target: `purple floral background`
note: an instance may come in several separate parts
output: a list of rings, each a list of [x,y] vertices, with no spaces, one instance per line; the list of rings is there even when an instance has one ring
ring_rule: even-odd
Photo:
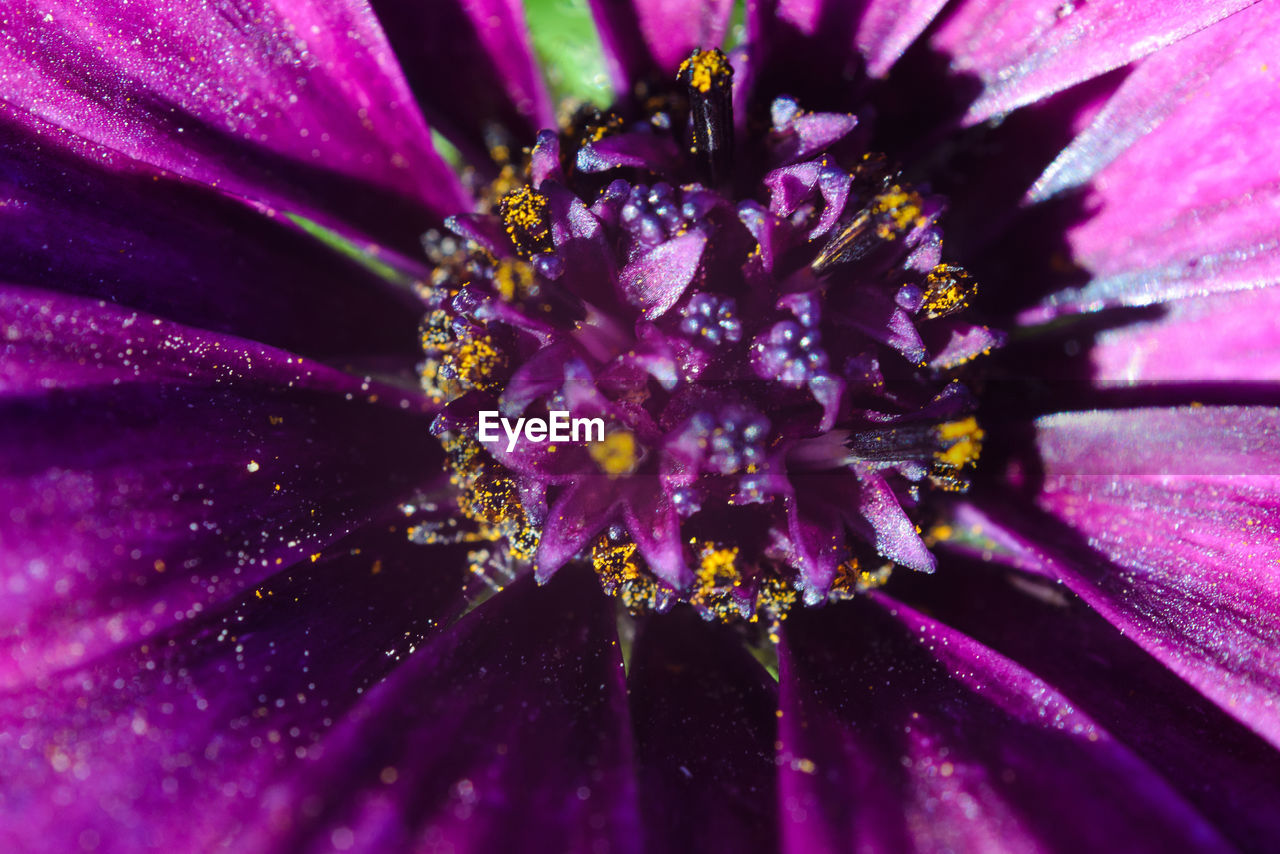
[[[921,166],[948,200],[947,244],[982,281],[981,311],[1009,336],[979,391],[987,444],[970,492],[943,500],[927,537],[937,571],[897,570],[886,588],[787,618],[771,671],[748,652],[733,629],[680,610],[623,620],[588,569],[572,561],[543,586],[524,576],[477,605],[463,546],[410,543],[402,504],[443,478],[433,402],[417,388],[423,232],[475,207],[473,189],[435,149],[436,130],[480,177],[493,177],[492,129],[525,146],[556,118],[517,0],[173,0],[12,0],[0,7],[0,846],[13,852],[264,851],[1269,851],[1280,837],[1280,403],[1280,4],[1269,2],[1038,3],[1025,0],[755,0],[745,5],[734,109],[786,92],[813,109],[855,111],[881,149]],[[592,0],[609,81],[620,95],[651,75],[669,78],[690,50],[723,41],[734,10],[726,1]]]

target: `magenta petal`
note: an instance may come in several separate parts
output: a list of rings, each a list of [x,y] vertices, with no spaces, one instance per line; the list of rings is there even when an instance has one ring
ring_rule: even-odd
[[[708,49],[720,46],[728,27],[733,5],[732,0],[591,0],[590,4],[616,92],[630,95],[633,85],[653,76],[666,80],[675,72],[681,62],[696,48]]]
[[[542,128],[555,127],[554,110],[533,55],[522,6],[518,0],[373,0],[372,4],[416,96],[432,125],[455,141],[475,163],[488,157],[490,139],[485,138],[495,121],[510,137],[502,143],[519,146],[527,143]]]
[[[549,510],[546,523],[542,531],[536,562],[536,571],[539,581],[549,578],[583,548],[608,524],[618,511],[619,498],[610,481],[603,477],[587,477],[570,484]]]
[[[1280,409],[1269,407],[1207,407],[1194,405],[1180,408],[1160,408],[1057,414],[1044,417],[1035,422],[1044,477],[1099,477],[1102,490],[1114,485],[1107,478],[1134,475],[1152,479],[1147,482],[1159,487],[1158,478],[1169,478],[1172,486],[1175,478],[1188,478],[1187,486],[1219,479],[1226,485],[1269,487],[1280,484]]]
[[[1070,188],[1084,184],[1196,98],[1218,99],[1234,82],[1254,76],[1267,60],[1271,28],[1277,8],[1273,1],[1260,2],[1155,53],[1136,63],[1121,85],[1083,131],[1057,156],[1028,192],[1028,200],[1036,203]]]
[[[188,182],[129,171],[114,173],[92,162],[42,147],[29,137],[15,138],[0,124],[0,281],[62,290],[123,305],[190,325],[249,338],[310,356],[336,361],[394,357],[406,368],[421,356],[417,327],[418,300],[352,262],[347,262],[290,226]],[[365,247],[371,256],[397,266],[400,259],[375,247]],[[405,274],[421,275],[426,271],[417,264],[403,267]]]
[[[874,77],[882,77],[933,20],[945,4],[947,0],[867,0],[855,36],[855,42],[866,63],[867,72]]]
[[[636,743],[640,800],[647,851],[674,852],[734,851],[773,854],[778,847],[777,780],[775,761],[777,687],[760,665],[746,650],[733,628],[704,621],[690,609],[648,617],[640,624],[629,664],[628,689]]]
[[[272,349],[89,303],[31,294],[24,303],[0,303],[6,335],[0,404],[0,519],[0,621],[8,628],[0,648],[0,683],[7,685],[67,668],[138,641],[245,591],[280,570],[322,552],[342,535],[437,476],[439,456],[426,434],[421,401]]]
[[[624,507],[624,518],[628,529],[649,569],[655,576],[675,588],[680,589],[692,583],[694,575],[685,562],[679,520],[675,509],[657,476],[635,476],[627,492]]]
[[[1090,271],[1093,279],[1082,287],[1050,296],[1031,317],[1117,305],[1142,305],[1183,297],[1274,284],[1280,277],[1279,188],[1274,177],[1280,172],[1280,152],[1274,144],[1280,110],[1280,87],[1274,78],[1270,40],[1262,34],[1255,42],[1241,35],[1237,45],[1208,45],[1204,50],[1230,53],[1197,90],[1160,122],[1158,102],[1155,117],[1125,116],[1124,121],[1148,122],[1156,126],[1092,177],[1088,199],[1092,214],[1067,232],[1066,240],[1074,262]]]
[[[635,132],[618,134],[595,142],[588,142],[579,149],[576,160],[576,167],[583,173],[597,173],[621,167],[634,167],[660,172],[673,171],[679,167],[680,153],[671,137],[665,134]]]
[[[1177,382],[1181,381],[1274,382],[1280,375],[1280,345],[1275,318],[1280,318],[1280,288],[1270,287],[1252,291],[1245,291],[1174,301],[1163,306],[1166,315],[1156,320],[1129,324],[1104,331],[1097,336],[1088,356],[1093,366],[1093,379],[1098,382]]]
[[[176,0],[161,7],[63,0],[52,3],[21,3],[6,10],[5,39],[0,44],[0,73],[5,77],[5,113],[33,133],[45,123],[106,150],[88,153],[124,169],[130,159],[213,186],[227,193],[284,210],[327,211],[331,217],[373,222],[387,229],[412,205],[438,217],[466,206],[466,198],[450,168],[434,153],[426,127],[369,7],[345,0],[320,4],[258,0],[230,9],[196,0]]]
[[[589,571],[577,568],[538,588],[528,577],[495,596],[415,653],[337,726],[323,744],[323,753],[305,772],[262,791],[262,804],[274,814],[295,816],[275,850],[300,850],[308,836],[329,840],[342,828],[353,850],[375,854],[383,852],[450,850],[460,852],[640,852],[640,834],[623,667],[616,639],[614,610]],[[315,810],[298,815],[298,806],[310,803]]]
[[[965,119],[972,124],[1024,105],[1142,57],[1191,34],[1251,4],[1249,0],[1193,0],[1189,2],[1158,4],[1033,3],[1028,1],[965,0],[929,40],[933,48],[951,57],[954,73],[974,75],[985,85]]]
[[[465,571],[464,555],[412,545],[401,529],[387,531],[394,519],[383,519],[334,545],[315,561],[277,574],[256,593],[247,591],[217,610],[187,614],[179,627],[68,674],[0,694],[0,776],[6,781],[0,801],[0,835],[7,851],[130,854],[142,852],[277,851],[271,844],[300,819],[317,820],[302,802],[263,801],[265,794],[309,777],[332,725],[437,625],[454,617],[463,604],[459,591]]]
[[[877,596],[789,618],[781,650],[780,785],[785,850],[793,852],[1102,851],[1233,850],[1167,783],[1052,687],[988,648],[889,599]]]
[[[950,369],[966,363],[1003,345],[1006,337],[1002,331],[992,329],[984,325],[961,320],[947,319],[925,329],[926,344],[930,350],[929,363],[933,368]]]
[[[1087,539],[1092,552],[1064,543],[1057,552],[1041,554],[1040,570],[1062,580],[1082,598],[1187,681],[1274,744],[1280,744],[1280,580],[1275,570],[1280,552],[1280,437],[1275,428],[1280,411],[1272,408],[1199,408],[1054,415],[1037,423],[1037,441],[1044,459],[1044,484],[1037,504]]]

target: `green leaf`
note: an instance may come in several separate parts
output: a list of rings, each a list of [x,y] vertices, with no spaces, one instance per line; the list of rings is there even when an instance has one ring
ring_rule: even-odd
[[[535,51],[545,73],[553,98],[558,101],[578,99],[587,101],[604,108],[613,102],[613,94],[600,43],[586,0],[525,0],[525,11]]]

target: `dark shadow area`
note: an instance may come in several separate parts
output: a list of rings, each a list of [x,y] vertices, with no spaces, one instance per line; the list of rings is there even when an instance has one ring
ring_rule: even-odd
[[[779,842],[777,776],[775,756],[777,689],[760,665],[746,652],[734,627],[707,622],[683,605],[669,614],[648,616],[640,622],[632,653],[628,681],[645,840],[648,850],[668,852],[726,850],[767,854],[777,850]]]

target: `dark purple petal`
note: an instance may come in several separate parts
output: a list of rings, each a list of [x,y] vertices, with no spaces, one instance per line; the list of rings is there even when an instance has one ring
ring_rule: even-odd
[[[640,835],[623,670],[614,628],[614,611],[589,571],[565,571],[542,589],[528,577],[485,603],[416,652],[344,719],[324,742],[322,755],[301,774],[263,791],[262,802],[278,816],[294,815],[293,826],[278,834],[287,850],[335,840],[335,833],[351,841],[351,850],[373,852],[429,850],[435,846],[457,851],[638,852]],[[313,813],[297,815],[299,805],[314,804]]]
[[[733,4],[731,0],[592,0],[590,4],[615,90],[622,95],[630,94],[634,84],[655,77],[666,81],[672,77],[680,64],[696,48],[709,49],[720,46],[728,27]]]
[[[779,727],[783,836],[787,850],[798,852],[845,851],[1104,851],[1231,850],[1209,825],[1156,774],[1057,691],[994,651],[885,597],[873,595],[846,604],[794,615],[786,623],[781,655],[781,717]]]
[[[579,170],[586,173],[601,172],[624,166],[648,169],[655,171],[672,171],[679,166],[680,153],[670,135],[638,132],[613,135],[596,142],[588,142],[578,151],[576,165]]]
[[[529,142],[540,128],[555,127],[554,111],[531,49],[523,9],[518,0],[373,0],[372,4],[410,84],[430,123],[461,147],[473,163],[483,162],[493,141],[516,148]],[[497,125],[497,139],[487,136]]]
[[[1183,381],[1272,382],[1280,375],[1280,345],[1275,318],[1280,317],[1280,288],[1273,287],[1174,301],[1163,306],[1166,315],[1154,321],[1138,322],[1100,332],[1089,352],[1093,380],[1100,382],[1176,382]]]
[[[416,546],[387,518],[338,542],[315,561],[278,573],[256,592],[245,591],[218,609],[194,615],[175,628],[76,671],[0,694],[0,822],[7,851],[206,852],[226,845],[240,852],[280,851],[271,844],[294,827],[322,820],[313,801],[283,802],[275,793],[309,777],[333,724],[342,720],[365,692],[460,608],[464,555]]]
[[[953,557],[942,561],[937,575],[916,584],[914,576],[895,576],[891,589],[931,615],[1003,653],[1068,695],[1073,703],[1138,754],[1243,850],[1265,851],[1280,834],[1280,815],[1273,806],[1280,801],[1280,753],[1194,690],[1063,587],[972,561],[962,562]]]
[[[119,169],[136,160],[267,206],[360,223],[380,234],[403,235],[403,216],[438,217],[468,206],[452,170],[433,151],[428,131],[369,7],[344,0],[316,5],[287,0],[257,0],[231,8],[194,0],[176,0],[161,7],[66,0],[52,4],[23,2],[7,10],[6,38],[0,41],[0,75],[5,81],[5,114],[32,133],[44,133],[52,145],[84,142],[83,152]]]
[[[421,354],[417,331],[418,300],[352,262],[343,259],[279,219],[271,219],[200,186],[131,169],[117,172],[42,145],[0,121],[0,281],[45,287],[104,300],[213,331],[227,332],[331,361],[393,359],[406,368]],[[367,252],[410,275],[425,272],[387,251],[365,245]]]
[[[570,484],[549,510],[546,525],[542,531],[536,563],[538,580],[548,579],[585,546],[597,534],[604,528],[617,513],[619,498],[611,483],[604,477],[586,477],[577,482]]]
[[[0,424],[0,543],[3,589],[0,611],[7,629],[0,656],[0,680],[6,685],[69,667],[148,637],[242,592],[279,571],[323,552],[340,536],[439,476],[439,451],[427,435],[424,405],[416,396],[351,377],[285,353],[83,301],[28,293],[0,302],[5,334]]]
[[[629,263],[618,274],[621,287],[628,300],[643,311],[645,319],[654,319],[666,313],[680,298],[698,270],[708,238],[699,231],[692,231],[665,242]]]
[[[934,49],[950,56],[953,73],[976,76],[984,87],[965,118],[971,124],[1035,101],[1147,55],[1196,32],[1251,4],[1249,0],[1196,0],[1174,4],[1144,4],[1122,5],[1086,3],[1040,3],[1022,0],[964,0],[928,40]]]
[[[680,609],[670,614],[646,618],[640,625],[630,661],[628,687],[636,742],[640,801],[647,850],[668,852],[724,850],[770,854],[778,847],[777,776],[774,760],[777,688],[762,667],[747,653],[738,634],[731,628],[705,622],[689,609]]]

